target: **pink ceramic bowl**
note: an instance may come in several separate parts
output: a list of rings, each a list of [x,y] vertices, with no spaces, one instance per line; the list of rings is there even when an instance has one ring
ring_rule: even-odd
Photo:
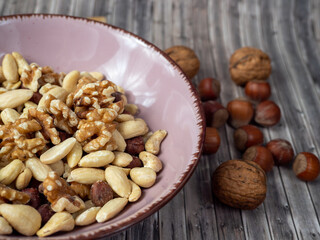
[[[96,223],[85,227],[77,227],[73,231],[58,233],[50,237],[56,239],[91,239],[110,234],[120,231],[142,220],[158,210],[163,206],[179,192],[190,177],[194,170],[200,157],[205,128],[200,101],[195,89],[178,66],[159,49],[150,43],[133,34],[110,25],[81,18],[56,15],[17,15],[13,16],[0,17],[0,60],[7,52],[18,51],[30,62],[35,62],[42,66],[49,65],[57,72],[61,71],[66,72],[73,70],[88,71],[100,71],[110,80],[123,87],[127,93],[129,102],[137,104],[141,111],[139,116],[145,119],[151,130],[164,129],[168,130],[168,135],[163,143],[159,157],[163,162],[164,168],[158,175],[156,184],[149,189],[145,189],[141,198],[138,202],[130,204],[116,217],[105,223],[100,224]]]

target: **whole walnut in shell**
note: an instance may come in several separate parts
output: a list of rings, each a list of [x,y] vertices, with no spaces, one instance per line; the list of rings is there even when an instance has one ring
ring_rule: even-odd
[[[266,177],[265,173],[259,165],[252,161],[234,160],[230,160],[223,163],[217,168],[213,174],[213,178],[212,182],[213,192],[218,199],[223,203],[232,207],[246,210],[247,209],[255,209],[265,200],[267,188],[266,183]]]
[[[171,59],[175,61],[183,71],[189,79],[193,78],[198,72],[200,67],[200,62],[198,58],[192,49],[189,48],[184,46],[173,46],[165,50],[165,53],[167,53]]]
[[[265,53],[259,49],[251,47],[244,47],[235,51],[232,55],[229,62],[229,69],[231,76],[232,80],[238,85],[243,85],[252,80],[258,79],[259,80],[266,80],[269,76],[271,72],[271,64],[269,56]]]

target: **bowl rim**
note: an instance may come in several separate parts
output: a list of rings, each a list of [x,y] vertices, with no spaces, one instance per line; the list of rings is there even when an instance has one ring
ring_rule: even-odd
[[[180,74],[187,85],[192,96],[195,100],[193,106],[196,111],[197,117],[197,125],[201,133],[198,135],[197,150],[193,155],[191,162],[187,167],[179,179],[163,198],[156,200],[148,209],[148,211],[144,211],[140,213],[133,219],[122,220],[120,223],[113,223],[115,225],[104,229],[104,223],[96,229],[93,230],[89,235],[85,233],[80,233],[70,236],[62,236],[64,235],[53,236],[56,239],[89,239],[113,235],[122,231],[140,222],[158,211],[179,193],[190,178],[194,172],[201,156],[205,135],[205,131],[206,125],[201,101],[195,86],[193,85],[191,81],[177,64],[162,50],[154,44],[131,32],[122,28],[106,23],[83,17],[61,14],[30,13],[26,14],[15,14],[3,16],[0,16],[0,22],[15,19],[19,19],[29,18],[27,19],[43,17],[43,19],[48,18],[65,18],[66,20],[79,21],[84,21],[88,23],[92,23],[104,26],[113,30],[117,30],[138,40],[164,57],[174,68]],[[20,236],[18,238],[27,239],[31,237]],[[47,237],[52,240],[52,235]],[[33,239],[34,235],[30,238]],[[10,240],[10,236],[8,236]]]

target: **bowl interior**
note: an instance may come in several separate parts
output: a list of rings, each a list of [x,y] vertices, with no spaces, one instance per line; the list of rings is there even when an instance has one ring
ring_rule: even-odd
[[[176,194],[182,187],[191,174],[199,158],[203,137],[204,126],[198,98],[195,93],[194,89],[179,68],[174,64],[154,46],[128,32],[108,25],[79,18],[53,15],[25,15],[0,18],[0,60],[6,52],[19,51],[29,63],[35,62],[42,66],[50,66],[57,72],[67,72],[72,70],[87,71],[99,71],[105,74],[106,78],[123,87],[126,91],[129,102],[137,104],[140,109],[139,117],[144,118],[151,130],[164,129],[168,131],[168,135],[162,145],[159,157],[163,162],[164,168],[158,175],[156,184],[152,187],[143,191],[143,195],[139,201],[128,205],[121,214],[104,224],[97,224],[75,229],[75,231],[54,235],[63,238],[67,237],[76,238],[80,236],[90,237],[118,231],[144,218],[154,212]]]

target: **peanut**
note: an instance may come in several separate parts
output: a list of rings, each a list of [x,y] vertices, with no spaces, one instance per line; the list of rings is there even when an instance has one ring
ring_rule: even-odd
[[[77,83],[79,78],[80,78],[80,72],[75,70],[68,73],[63,80],[62,87],[69,92],[72,92],[76,90]]]
[[[26,163],[26,167],[28,167],[31,171],[34,178],[39,181],[43,182],[44,180],[47,176],[50,171],[52,171],[52,170],[48,165],[44,164],[37,158],[30,158],[24,163]]]
[[[123,152],[119,152],[115,151],[114,154],[115,157],[112,163],[113,165],[121,167],[125,167],[128,166],[133,159],[133,158],[130,154]]]
[[[108,166],[105,171],[105,178],[108,183],[111,187],[115,193],[122,197],[128,198],[131,192],[131,185],[125,173],[120,169],[114,166]]]
[[[16,179],[16,188],[19,190],[21,190],[27,187],[29,184],[32,178],[32,174],[31,170],[27,167],[23,170],[24,171],[20,173]]]
[[[140,136],[146,134],[149,130],[147,125],[143,119],[137,118],[137,119],[119,123],[117,129],[123,137],[125,139],[134,138],[132,137]]]
[[[0,218],[0,235],[4,235],[11,234],[12,232],[12,228],[5,218],[1,217]]]
[[[57,145],[51,148],[40,156],[40,161],[43,163],[47,164],[51,164],[56,162],[64,158],[71,150],[75,144],[76,143],[76,139],[72,137],[70,138],[69,138]]]
[[[146,188],[153,186],[156,180],[156,172],[152,169],[147,167],[144,167],[140,168],[135,168],[131,169],[130,174],[132,181],[141,187]]]
[[[78,165],[81,167],[101,167],[105,166],[113,161],[115,157],[114,153],[110,151],[106,150],[101,150],[99,151],[93,152],[88,154],[81,159]]]
[[[140,151],[139,157],[143,163],[144,167],[148,167],[152,169],[156,172],[159,172],[162,168],[162,163],[160,159],[156,156],[149,152],[143,151],[141,153]]]
[[[25,167],[22,161],[17,159],[15,160],[14,160],[0,170],[0,183],[7,185],[11,184],[18,176],[24,169]]]
[[[4,109],[1,113],[1,120],[2,120],[4,124],[12,123],[18,119],[19,119],[20,115],[15,109],[8,108]]]
[[[134,202],[138,200],[141,196],[141,189],[137,184],[130,180],[129,180],[132,187],[132,191],[128,198],[129,202]]]
[[[0,94],[0,110],[4,110],[6,108],[15,108],[23,104],[29,100],[33,95],[33,91],[26,89],[16,89],[18,90],[13,90]]]
[[[125,206],[127,205],[128,201],[128,199],[126,198],[114,198],[108,202],[101,208],[96,216],[97,223],[98,222],[105,222],[110,219],[117,215],[118,213],[122,211]]]
[[[60,231],[70,231],[74,229],[75,223],[73,218],[71,214],[67,212],[58,212],[60,213],[55,213],[43,227],[38,231],[37,230],[37,235],[40,237],[45,237],[53,234]]]
[[[75,144],[69,153],[68,152],[67,158],[67,162],[70,168],[72,168],[76,166],[79,162],[82,156],[83,152],[81,144],[78,142],[75,143]]]
[[[165,130],[157,130],[157,131],[153,133],[151,137],[146,141],[145,146],[146,151],[151,153],[155,155],[156,155],[159,153],[160,149],[160,145],[163,140],[166,136],[167,135],[167,131]]]
[[[77,168],[73,170],[72,170],[67,180],[67,182],[71,182],[75,181],[79,183],[86,184],[92,184],[97,181],[100,180],[105,180],[105,173],[104,171],[100,169],[90,168]]]
[[[11,205],[13,204],[1,204],[0,207],[0,213],[9,223],[15,230],[22,234],[27,236],[31,236],[35,234],[37,232],[41,225],[41,217],[37,210],[32,207],[27,205],[17,204]]]
[[[18,67],[14,58],[11,54],[6,54],[3,59],[2,64],[3,71],[4,77],[5,77],[7,81],[14,83],[19,81]]]

